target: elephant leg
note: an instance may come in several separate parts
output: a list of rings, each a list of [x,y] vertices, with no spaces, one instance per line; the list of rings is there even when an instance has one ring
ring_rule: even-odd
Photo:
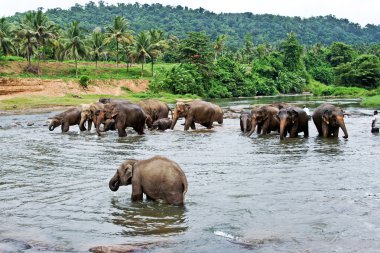
[[[69,126],[70,126],[68,122],[63,122],[61,126],[62,132],[68,132],[69,130]]]
[[[88,129],[86,130],[90,131],[92,126],[93,121],[92,120],[88,120]]]
[[[145,193],[146,197],[147,200],[150,201],[154,201],[155,199],[150,197],[149,195]]]
[[[143,199],[143,194],[142,187],[138,184],[132,184],[132,193],[131,197],[132,201],[142,201]]]
[[[308,124],[307,124],[304,130],[304,137],[309,137]]]
[[[194,124],[194,129],[192,127],[193,131],[195,129],[195,125],[193,122],[193,118],[192,117],[189,117],[185,118],[185,123],[184,130],[187,131],[191,125],[192,126]]]
[[[328,125],[323,123],[322,126],[322,134],[323,138],[325,138],[329,137],[330,134],[329,127]]]
[[[144,128],[145,124],[143,127],[133,127],[133,128],[139,135],[143,135],[144,133]]]
[[[183,196],[182,192],[170,191],[165,193],[165,201],[170,204],[179,205],[183,205]]]
[[[339,132],[339,128],[337,128],[333,130],[333,137],[336,137],[334,138],[338,137]]]
[[[262,130],[262,125],[261,124],[257,126],[257,134],[261,134]]]
[[[192,130],[195,130],[196,129],[195,124],[195,123],[193,120],[190,126]]]

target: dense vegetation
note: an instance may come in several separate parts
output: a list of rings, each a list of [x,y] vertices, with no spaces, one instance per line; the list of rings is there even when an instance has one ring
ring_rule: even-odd
[[[116,6],[108,6],[100,1],[98,6],[91,2],[83,6],[76,5],[69,10],[50,10],[45,13],[41,10],[24,14],[18,14],[14,17],[0,19],[0,58],[9,60],[13,57],[24,57],[28,62],[24,72],[44,76],[41,62],[70,60],[75,63],[75,68],[69,74],[79,78],[79,82],[85,87],[90,83],[89,72],[98,73],[98,62],[115,62],[116,73],[121,67],[128,73],[133,70],[132,66],[140,64],[140,77],[153,76],[150,87],[152,92],[169,92],[175,94],[193,94],[204,97],[231,97],[296,93],[308,91],[321,95],[373,95],[379,93],[380,81],[380,44],[359,45],[359,43],[348,44],[345,35],[339,42],[323,45],[330,40],[339,40],[339,36],[324,23],[320,23],[321,29],[335,35],[331,37],[320,34],[317,41],[309,40],[305,42],[319,42],[312,45],[302,45],[309,33],[305,26],[299,34],[283,29],[279,37],[267,37],[268,33],[260,29],[253,20],[260,16],[249,14],[224,14],[218,15],[202,10],[192,10],[180,7],[172,8],[159,5],[120,4]],[[280,24],[292,30],[291,22],[296,22],[300,27],[312,20],[333,20],[336,26],[342,30],[351,32],[353,42],[379,42],[379,27],[368,26],[363,29],[348,22],[329,17],[309,19],[305,20],[265,15],[272,31],[277,31],[272,26],[277,18],[283,18]],[[244,35],[235,37],[228,32],[220,34],[221,28],[227,19],[232,28],[233,20],[247,26]],[[170,68],[156,73],[153,66],[157,63],[172,63]],[[95,66],[85,68],[77,67],[81,60],[92,61]],[[171,32],[179,27],[190,29],[187,33],[174,36]],[[158,20],[167,18],[169,14],[170,22],[166,20],[165,24],[174,26],[165,31]],[[174,21],[189,18],[189,25],[179,25]],[[116,13],[121,15],[107,21],[103,18]],[[208,17],[208,27],[204,23],[203,17]],[[246,19],[253,21],[250,25],[242,22]],[[370,27],[374,28],[369,36],[366,32]],[[155,26],[148,27],[153,17]],[[193,27],[191,23],[198,23],[200,27]],[[211,17],[220,23],[212,23]],[[69,22],[64,26],[59,24],[63,22]],[[253,33],[252,28],[261,33]],[[365,40],[358,38],[359,33]],[[346,23],[345,29],[340,25]],[[230,20],[224,17],[235,17]],[[128,16],[129,20],[121,16]],[[204,31],[199,32],[201,26]],[[318,27],[313,26],[316,32]],[[146,64],[150,66],[147,71]],[[265,43],[269,41],[276,43]]]
[[[122,16],[130,21],[131,29],[137,32],[153,29],[158,29],[180,38],[186,37],[188,32],[203,31],[210,35],[212,40],[224,33],[229,39],[226,44],[234,50],[244,46],[244,36],[248,34],[252,35],[256,43],[263,43],[267,42],[276,43],[284,39],[288,33],[293,32],[299,35],[300,43],[306,45],[312,45],[318,43],[329,45],[335,41],[339,41],[349,44],[359,44],[378,43],[380,39],[380,26],[368,24],[364,28],[346,19],[338,19],[333,16],[322,16],[303,19],[299,17],[287,17],[275,15],[257,15],[250,13],[228,13],[216,14],[201,8],[195,9],[179,6],[164,6],[160,4],[128,4],[120,3],[116,5],[109,5],[103,1],[96,3],[90,1],[84,6],[77,4],[68,10],[58,8],[47,10],[46,15],[63,29],[73,21],[80,21],[83,28],[90,31],[97,27],[105,27],[117,16]],[[11,21],[21,21],[24,14],[20,13],[11,18]]]

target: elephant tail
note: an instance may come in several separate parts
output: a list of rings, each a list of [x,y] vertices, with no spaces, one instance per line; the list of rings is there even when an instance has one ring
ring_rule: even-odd
[[[183,195],[183,203],[185,200],[185,194],[187,193],[188,189],[188,184],[187,179],[184,173],[182,171],[181,175],[182,179]]]

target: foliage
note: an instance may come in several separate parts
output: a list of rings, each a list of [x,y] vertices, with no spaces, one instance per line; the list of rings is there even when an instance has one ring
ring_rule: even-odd
[[[341,64],[335,69],[339,84],[346,86],[355,86],[367,88],[376,88],[380,86],[380,59],[373,55],[361,55],[354,61],[350,63]]]
[[[297,72],[282,71],[281,73],[280,71],[277,81],[276,79],[276,84],[277,90],[281,93],[285,94],[290,93],[301,93],[305,87],[306,81],[303,77],[302,79],[302,74],[301,74]]]
[[[291,32],[288,36],[285,42],[283,43],[282,48],[284,56],[283,62],[283,66],[289,71],[295,71],[302,70],[303,68],[303,63],[301,60],[303,49],[298,40],[294,32]]]
[[[326,57],[331,66],[335,67],[343,63],[347,63],[353,60],[354,56],[354,51],[352,47],[351,46],[341,42],[334,42],[330,47]]]
[[[379,107],[380,105],[380,95],[374,95],[376,96],[365,97],[361,103],[361,105],[366,106],[370,106],[375,107],[373,106]],[[379,94],[380,92],[380,91],[378,92]]]
[[[87,75],[83,75],[79,78],[79,82],[80,84],[83,88],[87,88],[87,87],[89,83],[90,79]]]

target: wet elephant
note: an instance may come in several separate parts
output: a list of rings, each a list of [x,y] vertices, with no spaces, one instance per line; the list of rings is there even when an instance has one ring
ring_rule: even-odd
[[[132,103],[128,100],[124,99],[120,99],[106,98],[99,98],[99,102],[104,104],[113,103]]]
[[[99,102],[97,102],[95,103],[86,105],[82,105],[81,118],[80,124],[79,124],[81,128],[84,128],[84,125],[87,120],[88,124],[87,130],[90,131],[93,121],[95,125],[96,120],[96,116],[95,112],[98,110],[102,110],[104,108],[104,104]]]
[[[148,128],[152,128],[152,126],[153,122],[159,119],[164,118],[168,118],[170,109],[168,105],[165,103],[155,99],[146,99],[139,101],[137,104],[143,109],[147,116],[147,120],[146,123],[148,127]]]
[[[152,129],[157,129],[163,131],[167,129],[170,129],[172,122],[173,122],[172,119],[168,118],[163,118],[159,119],[153,122]]]
[[[221,124],[223,121],[223,113],[222,109],[218,106],[209,102],[197,100],[189,103],[177,102],[173,114],[173,122],[171,126],[172,130],[176,124],[177,120],[181,117],[185,117],[185,122],[184,131],[188,130],[190,128],[195,129],[195,123],[198,123],[210,129],[211,129],[214,121],[216,121]]]
[[[308,116],[304,110],[298,107],[283,107],[279,112],[277,115],[279,121],[280,127],[280,139],[283,140],[287,135],[289,132],[290,138],[296,138],[298,134],[298,133],[302,132],[304,133],[304,137],[308,137],[309,133],[308,128],[308,120],[309,122]]]
[[[144,129],[147,116],[142,109],[142,108],[137,105],[133,104],[118,104],[110,103],[105,105],[104,109],[96,112],[97,118],[96,125],[96,129],[99,136],[100,134],[100,124],[105,123],[107,119],[113,119],[115,122],[115,128],[117,129],[119,137],[123,137],[127,136],[125,129],[127,127],[132,127],[139,135],[144,134]]]
[[[251,114],[250,112],[242,112],[240,116],[240,128],[243,133],[245,133],[249,131],[251,131],[252,127]]]
[[[109,188],[113,191],[117,191],[120,186],[132,184],[132,201],[142,201],[144,193],[149,200],[161,200],[170,204],[183,205],[188,186],[187,180],[185,174],[177,163],[167,158],[160,156],[155,156],[145,160],[140,160],[130,159],[123,162],[109,182]]]
[[[251,130],[247,133],[247,136],[251,136],[254,131],[255,131],[257,125],[257,134],[268,134],[272,131],[278,131],[279,129],[279,121],[277,117],[276,116],[279,111],[279,109],[278,108],[271,105],[266,105],[262,106],[259,106],[252,109],[251,114],[251,122],[252,126]]]
[[[326,138],[332,136],[336,138],[339,132],[339,128],[341,128],[344,134],[343,138],[348,138],[348,133],[344,121],[344,113],[342,109],[331,104],[322,104],[314,110],[312,117],[314,123],[317,129],[320,137]]]
[[[81,120],[81,108],[78,108],[74,107],[76,108],[71,108],[51,118],[51,122],[48,127],[49,131],[53,131],[56,127],[61,126],[61,128],[62,132],[66,132],[69,131],[69,127],[75,125],[79,125]],[[85,131],[87,129],[83,126],[79,126],[81,131]]]

